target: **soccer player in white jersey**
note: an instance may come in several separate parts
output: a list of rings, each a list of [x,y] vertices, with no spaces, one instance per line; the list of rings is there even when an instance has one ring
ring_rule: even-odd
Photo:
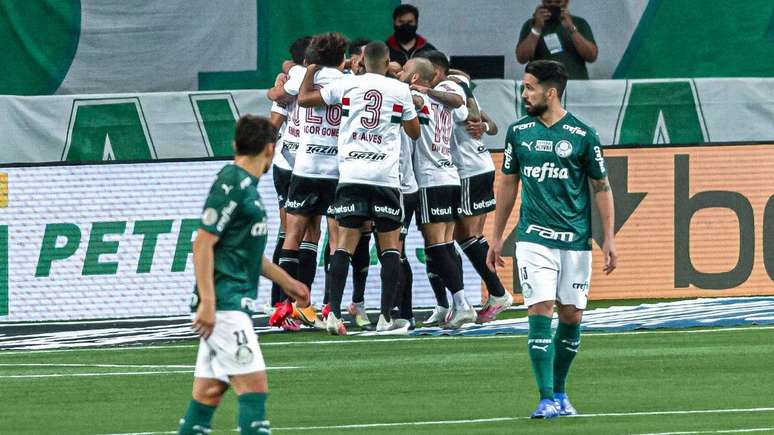
[[[413,90],[412,97],[420,115],[421,135],[415,144],[414,159],[414,170],[419,189],[419,210],[417,220],[424,238],[428,276],[439,277],[443,284],[440,288],[441,295],[446,298],[444,287],[449,289],[453,296],[452,310],[441,320],[437,320],[443,327],[458,328],[463,324],[475,321],[476,313],[465,298],[462,271],[457,261],[454,243],[454,222],[458,215],[460,202],[460,180],[457,170],[452,161],[450,142],[453,129],[456,123],[464,122],[468,116],[467,108],[463,105],[454,109],[427,95]],[[434,75],[433,65],[426,59],[415,58],[405,64],[401,80],[416,86],[428,87]],[[438,305],[434,316],[443,314],[443,301],[436,290]]]
[[[505,266],[501,256],[505,226],[513,207],[520,182],[523,187],[517,234],[516,258],[522,291],[529,316],[528,352],[540,395],[540,401],[531,418],[544,418],[578,414],[566,395],[565,382],[572,362],[580,348],[580,323],[587,304],[592,261],[591,256],[591,195],[601,218],[604,239],[601,247],[604,257],[603,272],[609,274],[616,268],[618,260],[614,237],[614,204],[601,147],[596,131],[563,108],[560,100],[569,77],[562,63],[538,59],[525,67],[522,96],[528,115],[509,125],[504,150],[503,175],[497,191],[494,236],[487,258],[487,264],[493,271],[496,265]],[[551,327],[554,305],[558,307],[558,326],[554,335]]]
[[[337,143],[341,113],[341,105],[333,105],[320,108],[298,108],[298,116],[292,118],[297,122],[291,127],[299,130],[299,144],[289,185],[285,208],[287,213],[286,236],[280,256],[279,263],[292,277],[301,277],[299,248],[312,248],[309,257],[316,259],[316,243],[304,242],[303,237],[310,226],[319,231],[320,216],[328,216],[329,242],[332,249],[336,247],[336,224],[331,214],[331,205],[334,198],[338,177]],[[313,60],[323,66],[316,74],[314,80],[315,85],[324,88],[342,77],[342,70],[344,66],[344,54],[347,47],[347,40],[340,33],[326,33],[314,37],[310,42],[307,52],[307,63]],[[306,70],[295,67],[289,71],[289,79],[283,86],[285,93],[291,96],[297,95]],[[316,261],[309,263],[304,269],[316,270]]]
[[[486,265],[486,257],[489,247],[488,243],[483,234],[483,230],[487,214],[495,209],[494,184],[494,164],[487,148],[480,140],[481,129],[477,131],[459,127],[453,129],[451,144],[452,160],[457,168],[461,181],[461,213],[455,223],[455,239],[462,249],[487,287],[489,295],[477,316],[476,323],[484,323],[494,320],[498,314],[512,305],[513,298],[505,289],[496,273],[490,270]],[[486,133],[497,134],[497,125],[481,111],[477,101],[470,90],[469,78],[464,75],[454,75],[448,77],[461,85],[466,95],[466,105],[469,110],[468,124],[477,124],[473,127],[479,128],[483,116],[489,122],[483,122]],[[477,137],[471,135],[472,130]]]
[[[285,240],[286,220],[285,203],[295,158],[299,143],[300,135],[296,97],[288,95],[278,101],[273,101],[270,121],[278,132],[277,149],[274,155],[272,171],[274,184],[278,199],[280,216],[280,227],[272,259],[275,264],[279,264],[280,255]],[[311,225],[306,230],[299,251],[299,280],[311,288],[315,276],[317,256],[317,245],[320,235],[319,227]],[[306,50],[312,37],[304,36],[294,41],[289,49],[293,63],[299,65],[303,63]],[[291,303],[280,287],[273,283],[268,312],[273,314],[274,310],[283,309],[287,312],[291,309],[280,305]],[[298,322],[290,316],[283,318],[270,318],[270,326],[280,326],[285,330],[296,331],[300,329]],[[275,92],[274,100],[284,96],[283,87],[288,75],[281,73],[274,87],[268,93]],[[300,65],[298,68],[302,74],[304,70]],[[275,320],[280,325],[274,325]]]
[[[341,302],[351,257],[360,238],[362,225],[371,219],[377,231],[380,251],[382,289],[381,310],[376,330],[383,333],[406,332],[410,323],[404,319],[391,318],[391,310],[395,297],[400,269],[399,239],[403,216],[399,171],[399,162],[401,146],[400,133],[402,126],[411,138],[419,137],[419,125],[408,86],[396,80],[385,77],[389,62],[389,51],[385,43],[376,41],[368,44],[364,50],[364,61],[367,73],[363,75],[350,75],[319,90],[312,88],[313,67],[309,67],[299,94],[298,102],[303,107],[341,104],[343,109],[339,147],[339,181],[333,211],[339,224],[339,245],[331,261],[331,312],[326,321],[328,332],[340,335],[346,334],[346,329],[341,321]]]

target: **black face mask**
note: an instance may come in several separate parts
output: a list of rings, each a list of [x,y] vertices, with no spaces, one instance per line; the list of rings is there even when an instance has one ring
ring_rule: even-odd
[[[399,26],[394,26],[394,33],[396,38],[398,42],[403,43],[409,42],[416,37],[417,26],[408,24],[403,24]]]

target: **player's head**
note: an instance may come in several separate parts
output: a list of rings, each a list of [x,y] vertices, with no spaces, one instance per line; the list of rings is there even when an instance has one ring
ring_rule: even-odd
[[[445,54],[437,50],[429,50],[431,51],[425,51],[417,56],[420,57],[425,58],[431,62],[435,70],[435,77],[431,84],[433,87],[439,82],[445,79],[450,67],[449,60]]]
[[[416,34],[418,25],[419,11],[415,6],[408,4],[403,4],[396,7],[393,12],[393,19],[394,35],[397,41],[403,43],[409,42],[416,38]]]
[[[363,55],[363,48],[372,41],[364,38],[357,38],[350,42],[348,52],[351,62],[351,69],[354,74],[361,74],[365,72],[363,65],[362,59]]]
[[[307,50],[307,63],[313,63],[332,68],[338,68],[343,66],[345,58],[345,53],[348,46],[348,40],[340,33],[334,32],[317,35],[313,37]]]
[[[526,66],[522,84],[523,88],[522,93],[522,98],[525,103],[527,113],[532,116],[541,116],[552,105],[561,104],[561,98],[567,83],[568,78],[568,74],[564,66],[559,62],[548,60],[537,60],[529,62]]]
[[[429,86],[435,76],[435,71],[433,65],[429,60],[422,58],[413,58],[408,60],[404,66],[402,71],[399,75],[400,81],[410,84],[416,83],[425,86]]]
[[[304,62],[306,51],[313,36],[306,35],[297,39],[290,45],[289,50],[292,59],[294,63],[301,66]]]
[[[276,131],[268,119],[264,117],[247,114],[238,119],[235,129],[234,142],[234,151],[237,156],[260,157],[264,160],[265,166],[263,172],[268,171],[272,160],[274,148],[274,143],[276,139]]]
[[[366,71],[370,73],[381,74],[385,74],[389,65],[389,49],[385,43],[381,41],[372,41],[363,48],[363,61]]]
[[[556,6],[562,8],[566,7],[569,2],[569,0],[542,0],[542,5],[543,7],[547,7]]]

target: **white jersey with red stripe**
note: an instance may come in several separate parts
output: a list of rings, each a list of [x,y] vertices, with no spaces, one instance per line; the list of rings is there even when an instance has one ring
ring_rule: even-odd
[[[335,179],[339,178],[338,163],[338,138],[342,112],[340,104],[334,104],[312,108],[298,108],[296,117],[299,134],[298,149],[293,167],[293,174],[306,177],[315,178]],[[315,73],[314,80],[314,88],[323,89],[338,81],[343,75],[342,71],[334,68],[324,67]],[[289,71],[289,78],[283,87],[289,95],[297,95],[306,72],[306,68],[295,66]]]
[[[403,131],[401,131],[401,145],[400,162],[399,166],[400,170],[400,176],[401,192],[404,194],[410,194],[415,192],[418,190],[418,186],[414,172],[413,165],[413,157],[415,142]]]
[[[460,179],[457,169],[452,161],[450,141],[455,124],[464,121],[468,115],[467,109],[464,105],[455,109],[448,107],[426,95],[413,91],[413,95],[422,98],[423,104],[419,111],[421,132],[421,136],[416,142],[416,147],[414,151],[414,170],[417,182],[420,188],[450,185],[460,185]]]
[[[279,129],[276,143],[273,164],[280,168],[288,171],[292,170],[294,165],[299,142],[300,133],[298,115],[298,108],[295,97],[292,101],[286,104],[273,103],[271,111],[279,114],[285,117],[285,121]]]
[[[362,75],[353,75],[347,76],[321,89],[322,99],[329,105],[341,103],[343,109],[339,140],[339,183],[355,183],[400,188],[399,162],[401,151],[401,122],[410,120],[417,117],[411,98],[408,84],[377,74],[367,73]]]
[[[458,170],[461,179],[463,179],[489,172],[495,171],[495,167],[488,149],[481,140],[473,138],[464,127],[463,123],[454,128],[451,142],[452,160]]]

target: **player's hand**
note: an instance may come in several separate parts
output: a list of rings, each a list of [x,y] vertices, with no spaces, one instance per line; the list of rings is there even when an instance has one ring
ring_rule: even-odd
[[[501,255],[503,247],[503,243],[501,239],[495,239],[490,242],[490,247],[487,253],[486,262],[487,266],[492,272],[496,272],[496,266],[505,267],[505,263]]]
[[[476,121],[470,120],[466,122],[465,128],[468,133],[475,139],[480,139],[486,131],[482,121]]]
[[[317,64],[310,64],[308,65],[307,66],[307,70],[312,70],[310,71],[316,72],[322,69],[322,66]]]
[[[560,20],[562,26],[566,29],[571,29],[576,26],[575,25],[567,7],[561,9]]]
[[[538,31],[542,29],[547,21],[551,18],[551,12],[546,8],[542,6],[538,6],[535,10],[533,17],[533,27]]]
[[[617,266],[618,258],[617,250],[613,239],[603,241],[602,249],[604,257],[603,271],[607,276],[614,271]]]
[[[297,305],[302,308],[309,306],[310,302],[310,293],[309,289],[306,285],[299,281],[294,279],[291,279],[290,283],[285,287],[282,288],[288,296],[295,300]]]
[[[414,90],[423,94],[427,94],[429,87],[421,85],[413,84],[411,84],[410,87],[411,90]]]
[[[200,302],[193,322],[193,328],[196,333],[203,338],[206,339],[211,335],[214,328],[215,320],[215,301],[207,303],[205,302]]]
[[[282,87],[288,80],[288,75],[284,73],[280,73],[276,75],[274,87]]]

